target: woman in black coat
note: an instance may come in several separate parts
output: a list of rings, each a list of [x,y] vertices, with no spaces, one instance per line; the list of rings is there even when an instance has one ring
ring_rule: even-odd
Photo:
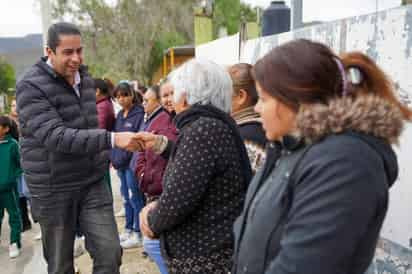
[[[372,60],[361,53],[349,53],[339,58],[327,46],[305,40],[295,40],[274,49],[254,65],[254,74],[260,99],[255,109],[261,115],[266,136],[271,142],[264,168],[257,173],[248,190],[242,214],[235,223],[235,249],[233,274],[255,273],[276,274],[363,274],[371,263],[381,227],[388,207],[388,189],[396,180],[398,173],[397,159],[391,145],[397,143],[405,121],[411,119],[411,111],[398,101],[388,79]]]
[[[163,191],[158,201],[147,206],[141,213],[142,231],[148,237],[160,237],[163,256],[167,262],[169,273],[183,274],[188,273],[216,274],[229,272],[233,253],[233,238],[232,229],[233,223],[241,212],[248,184],[252,174],[246,149],[235,122],[229,115],[231,106],[232,84],[229,74],[221,67],[211,62],[194,59],[186,63],[173,72],[170,78],[170,83],[174,89],[174,107],[177,114],[175,118],[176,126],[179,132],[177,140],[169,156],[169,161],[163,179]],[[155,145],[154,151],[160,153],[161,143]]]

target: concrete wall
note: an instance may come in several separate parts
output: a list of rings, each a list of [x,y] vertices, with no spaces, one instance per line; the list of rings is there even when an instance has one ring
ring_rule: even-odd
[[[4,94],[0,94],[0,114],[4,113],[6,110],[7,100],[7,96]]]
[[[203,58],[215,61],[217,63],[224,65],[230,65],[236,63],[239,59],[239,34],[222,38],[213,41],[196,47],[196,57]]]
[[[196,50],[196,54],[213,60],[218,63],[227,65],[229,60],[245,62],[253,64],[274,47],[295,38],[305,38],[322,42],[333,48],[336,52],[355,51],[365,52],[375,60],[393,80],[398,89],[399,95],[404,103],[412,107],[412,6],[405,6],[372,14],[350,18],[281,34],[248,41],[241,47],[241,57],[237,59],[236,50],[240,45],[233,45],[233,41],[219,41],[219,47],[212,43],[204,45]],[[400,165],[400,172],[398,181],[390,191],[390,205],[387,217],[383,228],[374,263],[367,273],[405,273],[412,274],[412,167],[412,126],[408,125],[402,137],[400,145],[396,148]]]

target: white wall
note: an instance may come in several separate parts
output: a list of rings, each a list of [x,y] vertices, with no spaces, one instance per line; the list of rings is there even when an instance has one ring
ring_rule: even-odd
[[[230,65],[238,62],[239,56],[239,34],[234,35],[230,36],[212,41],[212,42],[200,45],[201,46],[196,47],[196,57],[201,58],[205,58],[207,59],[223,65]]]

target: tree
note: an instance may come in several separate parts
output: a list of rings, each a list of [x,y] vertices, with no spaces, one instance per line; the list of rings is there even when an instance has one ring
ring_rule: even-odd
[[[1,92],[5,93],[9,93],[15,86],[16,82],[15,72],[14,69],[11,64],[7,63],[3,58],[0,58],[0,94]]]
[[[228,35],[232,35],[238,32],[240,23],[240,0],[215,0],[214,10],[213,15],[213,20],[215,36],[217,37],[220,28],[224,27],[227,31]]]
[[[244,3],[242,3],[238,0],[215,0],[213,15],[214,33],[216,38],[218,37],[219,29],[223,27],[226,28],[228,35],[232,35],[238,32],[241,21],[242,19],[246,22],[257,22],[257,15],[256,10],[249,5]]]
[[[257,22],[257,14],[256,9],[261,9],[259,8],[252,8],[249,4],[241,3],[240,5],[240,9],[241,19],[245,21],[246,22]]]
[[[185,44],[186,39],[183,35],[177,32],[168,32],[170,33],[165,33],[155,41],[154,45],[152,49],[149,63],[148,68],[148,74],[153,75],[157,69],[162,63],[164,50],[177,45],[181,45]]]
[[[193,6],[196,0],[175,0],[171,1],[153,0],[119,0],[111,5],[104,0],[55,0],[53,4],[53,18],[70,18],[82,28],[82,38],[85,48],[85,60],[94,76],[107,76],[112,78],[116,81],[123,79],[136,79],[148,83],[157,67],[161,63],[163,50],[168,47],[181,45],[193,42]]]

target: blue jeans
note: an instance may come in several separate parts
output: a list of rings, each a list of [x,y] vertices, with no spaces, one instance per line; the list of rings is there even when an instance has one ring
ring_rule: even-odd
[[[158,267],[161,274],[168,274],[167,268],[165,264],[164,260],[161,254],[160,247],[160,242],[157,238],[153,240],[145,237],[143,239],[143,245],[144,249],[152,260],[155,262]]]
[[[117,170],[117,172],[121,182],[121,192],[124,202],[125,213],[126,217],[126,221],[125,228],[132,230],[136,232],[140,232],[139,221],[139,214],[141,210],[144,206],[144,201],[143,194],[140,192],[137,181],[134,174],[131,169],[127,168],[128,169],[123,169]]]
[[[30,193],[28,189],[27,185],[24,178],[24,176],[22,173],[17,179],[18,185],[17,183],[18,189],[18,191],[19,197],[23,197],[30,198]]]

